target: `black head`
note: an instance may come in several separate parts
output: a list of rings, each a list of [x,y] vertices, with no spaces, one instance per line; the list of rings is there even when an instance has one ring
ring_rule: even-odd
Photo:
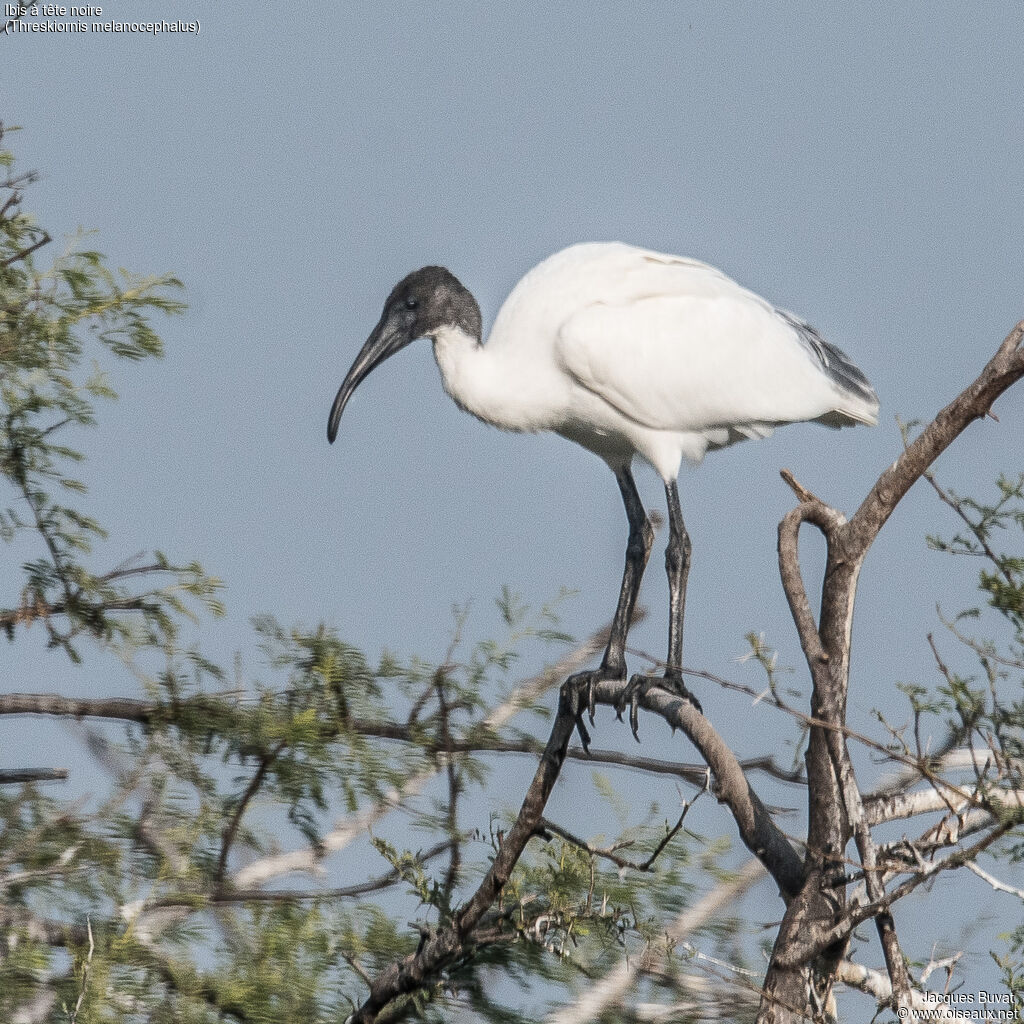
[[[478,305],[468,290],[445,267],[427,266],[410,274],[398,283],[387,298],[381,318],[354,361],[337,394],[329,417],[328,440],[333,444],[344,407],[357,386],[374,368],[417,338],[433,336],[441,328],[454,327],[479,340],[481,336],[482,321]]]

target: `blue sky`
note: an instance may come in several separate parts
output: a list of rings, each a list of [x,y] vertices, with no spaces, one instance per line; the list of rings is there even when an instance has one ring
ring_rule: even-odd
[[[823,498],[849,512],[901,447],[895,419],[928,419],[973,377],[1023,312],[1020,249],[1024,216],[1020,4],[1012,3],[811,4],[354,4],[256,9],[251,4],[169,0],[105,5],[103,19],[200,19],[199,36],[18,36],[0,44],[0,115],[26,129],[12,139],[21,166],[43,172],[27,203],[57,239],[84,226],[114,265],[182,277],[191,311],[162,327],[168,353],[163,363],[115,372],[125,397],[85,439],[91,509],[112,531],[104,562],[157,546],[177,557],[196,557],[226,581],[229,617],[206,635],[212,653],[259,668],[247,621],[265,610],[287,622],[327,620],[374,658],[383,648],[440,659],[452,627],[451,605],[472,602],[471,637],[498,629],[492,600],[506,583],[536,606],[568,586],[578,593],[562,606],[564,628],[582,637],[611,615],[627,531],[615,483],[602,462],[559,438],[504,435],[460,414],[443,393],[427,342],[412,346],[364,382],[349,406],[333,449],[323,436],[332,397],[395,280],[424,263],[444,263],[475,293],[488,326],[514,281],[546,255],[574,241],[618,239],[704,259],[813,324],[864,368],[883,402],[879,428],[833,432],[801,425],[715,455],[680,477],[679,492],[695,552],[688,599],[686,664],[757,683],[753,669],[735,664],[748,630],[762,631],[803,685],[802,661],[776,572],[775,527],[794,499],[777,474],[783,465]],[[850,724],[871,728],[874,707],[899,722],[906,714],[895,681],[937,682],[925,636],[937,628],[936,603],[952,613],[972,601],[970,570],[926,550],[924,536],[956,528],[931,494],[918,486],[894,516],[864,568],[858,607]],[[1018,389],[939,463],[940,478],[964,493],[1021,468],[1024,392]],[[103,693],[131,686],[100,662],[72,676],[39,646],[18,655],[18,688]],[[789,726],[719,692],[699,691],[706,710],[730,727],[742,753],[763,752],[765,736]],[[666,586],[656,552],[641,599],[652,612],[631,642],[660,657],[664,653]],[[651,472],[637,474],[645,503],[662,510],[661,486]],[[597,738],[604,745],[633,743],[606,713]],[[650,749],[689,759],[651,723]],[[809,591],[822,551],[806,538]]]

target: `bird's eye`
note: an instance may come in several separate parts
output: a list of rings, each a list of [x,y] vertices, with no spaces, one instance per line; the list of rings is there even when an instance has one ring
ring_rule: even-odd
[[[408,296],[404,301],[404,305],[406,309],[411,310],[415,310],[418,306],[418,299],[412,296]]]

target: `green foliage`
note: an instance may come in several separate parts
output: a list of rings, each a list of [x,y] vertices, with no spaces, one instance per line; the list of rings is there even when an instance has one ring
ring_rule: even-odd
[[[1019,764],[1024,748],[1021,737],[1024,729],[1024,702],[1020,699],[1024,682],[1024,473],[1014,480],[1001,476],[996,483],[997,495],[988,503],[960,496],[938,486],[933,477],[929,478],[944,502],[952,508],[966,528],[948,540],[937,537],[927,538],[932,549],[981,560],[978,588],[987,596],[987,605],[994,613],[995,639],[979,639],[966,631],[983,617],[981,608],[973,607],[961,612],[953,622],[943,620],[948,630],[973,663],[973,672],[960,672],[947,664],[936,649],[936,659],[943,681],[938,690],[939,700],[928,704],[928,710],[944,710],[949,716],[949,728],[958,743],[976,737],[983,746],[995,740],[1010,765]]]
[[[44,268],[36,262],[51,238],[21,206],[24,190],[36,180],[32,173],[14,174],[12,154],[3,148],[3,129],[0,125],[0,164],[10,172],[0,184],[0,474],[7,486],[7,499],[0,499],[0,538],[28,554],[22,566],[20,591],[0,613],[0,625],[11,639],[19,628],[41,623],[51,644],[78,658],[74,640],[83,632],[106,641],[143,645],[174,635],[178,618],[193,597],[216,613],[218,583],[194,564],[176,565],[159,553],[151,560],[128,563],[97,573],[86,560],[95,542],[106,537],[103,527],[73,502],[86,488],[74,470],[83,458],[74,441],[77,430],[95,424],[98,401],[116,397],[98,361],[104,354],[133,362],[160,355],[163,347],[149,320],[152,314],[179,314],[185,306],[175,295],[182,285],[172,276],[141,277],[108,269],[101,254],[81,246],[77,237]]]
[[[527,990],[533,989],[559,1001],[571,1001],[624,961],[648,956],[662,967],[629,998],[630,1004],[647,990],[663,984],[670,989],[686,958],[665,935],[666,924],[692,899],[696,872],[687,841],[677,836],[646,873],[616,865],[603,854],[591,852],[556,837],[530,848],[506,890],[492,922],[505,941],[479,953],[453,976],[453,984],[483,1020],[528,1022],[547,1012],[541,999],[533,1010],[515,1011],[495,998],[487,981],[497,970]],[[639,863],[651,856],[664,836],[666,825],[649,822],[623,830],[612,842],[597,836],[590,840],[595,849],[613,850]],[[724,913],[689,938],[737,965],[745,960],[734,941],[742,926],[734,917]],[[610,1008],[609,1020],[628,1019],[626,1006]],[[728,848],[711,844],[709,860],[717,861]],[[730,1019],[746,1020],[745,1011],[735,1008]]]
[[[958,532],[949,541],[932,535],[927,538],[930,547],[956,555],[978,558],[986,563],[979,572],[979,589],[987,596],[988,604],[1008,620],[1016,632],[1018,644],[1024,632],[1024,552],[1020,548],[1019,534],[1024,534],[1024,473],[1013,480],[1001,475],[996,483],[998,494],[991,503],[984,503],[973,498],[961,496],[952,491],[944,492],[944,500],[954,508],[966,526],[966,532]],[[1019,546],[1016,550],[1003,550],[996,542],[1000,535]],[[978,614],[973,609],[969,614]]]
[[[1000,955],[993,952],[990,955],[1000,971],[1003,984],[1011,1000],[1010,1005],[1000,1005],[999,1010],[1004,1011],[1012,1010],[1018,1020],[1024,1013],[1024,962],[1018,956],[1008,955]],[[1018,929],[1013,944],[1015,952],[1019,953],[1021,948],[1021,942],[1019,938],[1020,930]]]
[[[915,747],[894,732],[894,747],[925,761],[922,721],[929,715],[945,719],[945,737],[930,754],[934,764],[945,752],[967,746],[980,753],[971,768],[971,781],[998,825],[1000,840],[993,850],[1010,863],[1024,861],[1024,815],[1018,795],[1024,785],[1024,473],[1013,479],[1001,475],[996,482],[996,494],[988,501],[963,496],[942,487],[930,473],[925,475],[943,502],[955,513],[962,528],[949,539],[931,535],[926,539],[931,549],[980,561],[978,588],[986,598],[986,609],[970,606],[951,621],[943,618],[958,665],[949,656],[948,647],[929,636],[941,682],[934,691],[915,684],[900,684],[910,701],[914,716]],[[1022,986],[1019,960],[991,953],[1002,971],[1005,985],[1019,1003]],[[993,636],[979,638],[972,632],[984,621]],[[1011,948],[1019,953],[1023,934],[1018,930],[1011,939]]]
[[[137,715],[121,752],[106,742],[99,750],[119,772],[113,793],[92,815],[45,797],[31,785],[0,799],[0,883],[5,885],[3,924],[19,953],[0,960],[0,988],[19,1006],[55,972],[53,1021],[77,1005],[80,1022],[124,1020],[305,1022],[341,1020],[365,994],[365,978],[416,948],[417,934],[401,923],[413,918],[425,932],[445,924],[484,873],[498,837],[459,827],[457,809],[487,775],[480,716],[492,707],[505,659],[483,655],[478,644],[461,662],[454,643],[441,666],[386,664],[381,674],[326,627],[287,629],[266,616],[256,623],[270,680],[222,690],[223,677],[197,657],[181,651],[150,683],[145,715]],[[691,888],[687,842],[677,835],[647,874],[623,869],[558,838],[536,846],[481,929],[482,939],[443,977],[408,999],[428,1019],[455,993],[495,1020],[516,1017],[489,1000],[483,974],[496,969],[572,987],[589,973],[609,968],[624,951],[637,952],[659,942],[665,914],[681,909]],[[240,865],[274,853],[267,841],[293,833],[315,853],[322,847],[326,814],[370,809],[421,778],[430,798],[409,806],[399,839],[371,836],[383,870],[361,896],[311,889],[276,903],[250,899],[235,890]],[[638,825],[621,805],[622,830],[611,846],[641,861],[664,839],[666,824],[653,804]],[[430,837],[432,849],[418,852],[409,840],[414,830]],[[60,946],[72,956],[62,975]],[[504,651],[506,640],[484,646]]]

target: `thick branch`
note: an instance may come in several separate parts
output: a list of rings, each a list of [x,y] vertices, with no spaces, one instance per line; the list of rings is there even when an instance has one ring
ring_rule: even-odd
[[[653,687],[639,695],[639,705],[664,719],[672,728],[683,731],[705,760],[713,775],[712,793],[731,810],[743,843],[764,864],[787,899],[799,890],[803,882],[803,866],[799,855],[751,787],[736,756],[708,719],[689,702],[659,687]],[[595,702],[614,707],[620,703],[628,683],[605,680],[595,687]]]
[[[837,966],[836,980],[872,996],[880,1006],[891,1006],[893,1002],[892,984],[888,977],[879,972],[845,959]],[[961,1014],[941,1000],[928,1000],[923,993],[913,990],[910,994],[911,1005],[924,1020],[949,1022],[976,1020],[976,1017]]]
[[[992,830],[971,846],[955,851],[941,860],[922,861],[915,869],[910,869],[910,877],[884,894],[880,900],[852,907],[844,918],[830,928],[808,938],[802,943],[796,943],[779,958],[780,963],[790,966],[805,962],[817,955],[828,946],[844,939],[861,923],[885,913],[896,903],[941,872],[958,869],[973,861],[989,847],[1014,827],[1012,823],[1006,823]]]
[[[820,675],[820,666],[828,662],[829,656],[823,645],[803,582],[799,558],[798,538],[800,526],[809,521],[818,527],[830,542],[844,523],[844,519],[839,513],[817,500],[803,502],[787,514],[780,523],[778,531],[778,548],[780,575],[784,590],[806,659],[814,675]]]
[[[0,694],[0,715],[23,714],[49,715],[78,718],[96,717],[150,724],[161,711],[169,706],[158,702],[129,698],[86,699],[65,697],[57,694],[29,693]],[[188,699],[178,706],[196,705],[201,708],[209,707],[215,698],[202,697]]]

